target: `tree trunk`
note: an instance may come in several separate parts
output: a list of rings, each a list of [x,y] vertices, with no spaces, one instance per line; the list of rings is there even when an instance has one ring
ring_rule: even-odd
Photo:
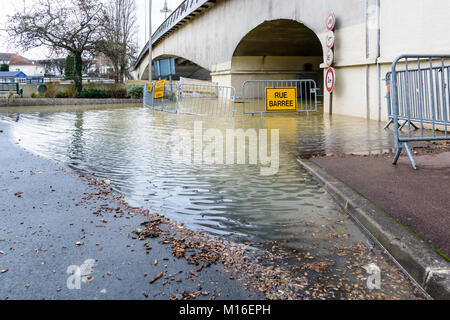
[[[82,60],[81,53],[77,53],[74,53],[75,59],[75,72],[74,77],[75,87],[78,93],[80,93],[81,92],[83,88],[82,81]]]

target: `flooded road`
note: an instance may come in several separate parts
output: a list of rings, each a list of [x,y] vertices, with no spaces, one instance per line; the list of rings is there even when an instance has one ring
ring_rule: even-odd
[[[391,150],[392,139],[379,123],[356,118],[318,114],[304,115],[291,114],[260,116],[237,116],[233,118],[209,118],[158,112],[140,106],[96,107],[91,106],[83,107],[0,108],[0,119],[13,123],[13,137],[24,147],[42,156],[62,162],[77,172],[110,180],[114,190],[125,195],[130,205],[143,206],[177,221],[183,222],[190,228],[264,248],[286,250],[282,263],[295,265],[297,272],[328,280],[336,284],[343,280],[361,284],[367,276],[362,268],[365,263],[375,263],[390,276],[383,277],[383,295],[395,298],[417,298],[417,291],[383,253],[333,201],[327,193],[297,162],[297,157],[338,153],[379,153]],[[172,161],[170,140],[175,129],[193,130],[195,121],[202,121],[203,129],[218,129],[225,134],[226,129],[280,129],[280,171],[275,176],[261,176],[258,165],[181,165]],[[289,254],[291,249],[302,254]]]

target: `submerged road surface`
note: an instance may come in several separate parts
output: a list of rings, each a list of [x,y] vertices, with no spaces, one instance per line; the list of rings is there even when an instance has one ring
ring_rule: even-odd
[[[160,113],[140,107],[78,107],[0,109],[0,116],[10,124],[0,123],[1,132],[0,211],[2,222],[0,229],[0,271],[0,297],[15,299],[70,298],[82,299],[189,298],[192,291],[197,298],[364,299],[415,299],[424,297],[420,290],[407,278],[391,259],[336,206],[328,195],[296,161],[298,154],[324,154],[336,152],[382,152],[390,147],[389,137],[374,122],[342,117],[328,118],[320,114],[307,117],[291,115],[261,119],[248,117],[217,120]],[[259,174],[260,168],[254,165],[181,165],[171,161],[169,139],[175,129],[193,130],[196,121],[202,121],[204,131],[211,127],[225,132],[229,128],[280,129],[280,167],[277,175],[265,177]],[[162,237],[137,240],[134,231],[144,232],[140,224],[149,218],[137,213],[116,214],[116,206],[105,198],[92,199],[87,195],[97,192],[76,177],[81,174],[90,177],[107,179],[115,194],[122,195],[129,205],[162,214],[191,228],[245,247],[245,255],[222,254],[210,268],[194,267],[177,258],[177,247],[191,248],[191,242],[179,235],[176,241]],[[81,290],[68,290],[68,268],[84,265],[84,269],[92,271],[82,277]],[[369,266],[380,268],[380,288],[370,288],[367,284]],[[14,143],[43,156],[58,161],[70,168],[69,175],[53,163],[24,151]],[[206,238],[192,246],[202,250]]]

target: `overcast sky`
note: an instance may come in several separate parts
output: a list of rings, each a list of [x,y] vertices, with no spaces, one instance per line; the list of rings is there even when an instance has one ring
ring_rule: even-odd
[[[0,0],[1,9],[0,14],[0,52],[18,53],[30,59],[40,59],[47,58],[48,54],[47,50],[44,48],[36,48],[26,52],[21,51],[20,48],[11,47],[8,43],[6,35],[4,30],[8,15],[12,15],[17,9],[23,8],[24,3],[28,6],[33,4],[34,0]],[[142,48],[148,38],[148,23],[146,23],[148,15],[148,6],[149,0],[135,0],[137,8],[137,15],[139,31],[138,39],[140,48]],[[160,12],[164,4],[164,0],[152,0],[152,19],[153,33],[159,25],[164,21],[164,13]],[[175,10],[183,0],[167,0],[169,9]]]

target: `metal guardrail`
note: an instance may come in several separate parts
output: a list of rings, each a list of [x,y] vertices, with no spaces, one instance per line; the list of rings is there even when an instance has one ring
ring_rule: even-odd
[[[392,65],[392,71],[386,76],[386,82],[389,89],[387,97],[389,123],[385,126],[394,125],[394,141],[397,152],[392,164],[397,164],[401,151],[405,150],[415,170],[417,167],[408,144],[415,141],[427,141],[446,140],[450,139],[448,132],[450,109],[450,66],[445,65],[445,60],[450,59],[450,55],[403,55],[396,58]],[[404,70],[397,70],[399,63],[404,64]],[[407,134],[401,131],[407,125],[408,129]],[[400,125],[401,119],[405,122]]]
[[[0,83],[0,93],[4,93],[15,92],[15,93],[20,95],[23,93],[23,89],[20,89],[19,84],[20,83]]]
[[[168,33],[176,27],[181,25],[194,18],[199,15],[203,11],[208,9],[217,1],[213,0],[184,0],[173,12],[158,28],[151,37],[153,46],[164,37]],[[149,43],[148,41],[141,51],[134,65],[134,69],[136,69],[149,49]]]
[[[193,83],[185,83],[181,84],[165,84],[164,98],[156,99],[154,96],[154,89],[150,94],[147,90],[147,86],[144,87],[144,92],[143,101],[144,105],[158,111],[168,112],[182,114],[188,114],[206,116],[234,116],[235,112],[235,103],[236,91],[234,87],[214,85],[205,85]],[[153,83],[153,88],[155,87],[155,83]]]
[[[301,80],[248,80],[243,83],[242,88],[243,114],[254,114],[275,113],[266,111],[265,88],[270,87],[272,88],[277,87],[297,87],[297,102],[298,106],[296,111],[280,111],[277,113],[295,112],[300,113],[305,112],[309,115],[309,112],[317,112],[318,110],[317,103],[318,105],[318,91],[319,89],[315,81],[310,79],[305,79]]]

